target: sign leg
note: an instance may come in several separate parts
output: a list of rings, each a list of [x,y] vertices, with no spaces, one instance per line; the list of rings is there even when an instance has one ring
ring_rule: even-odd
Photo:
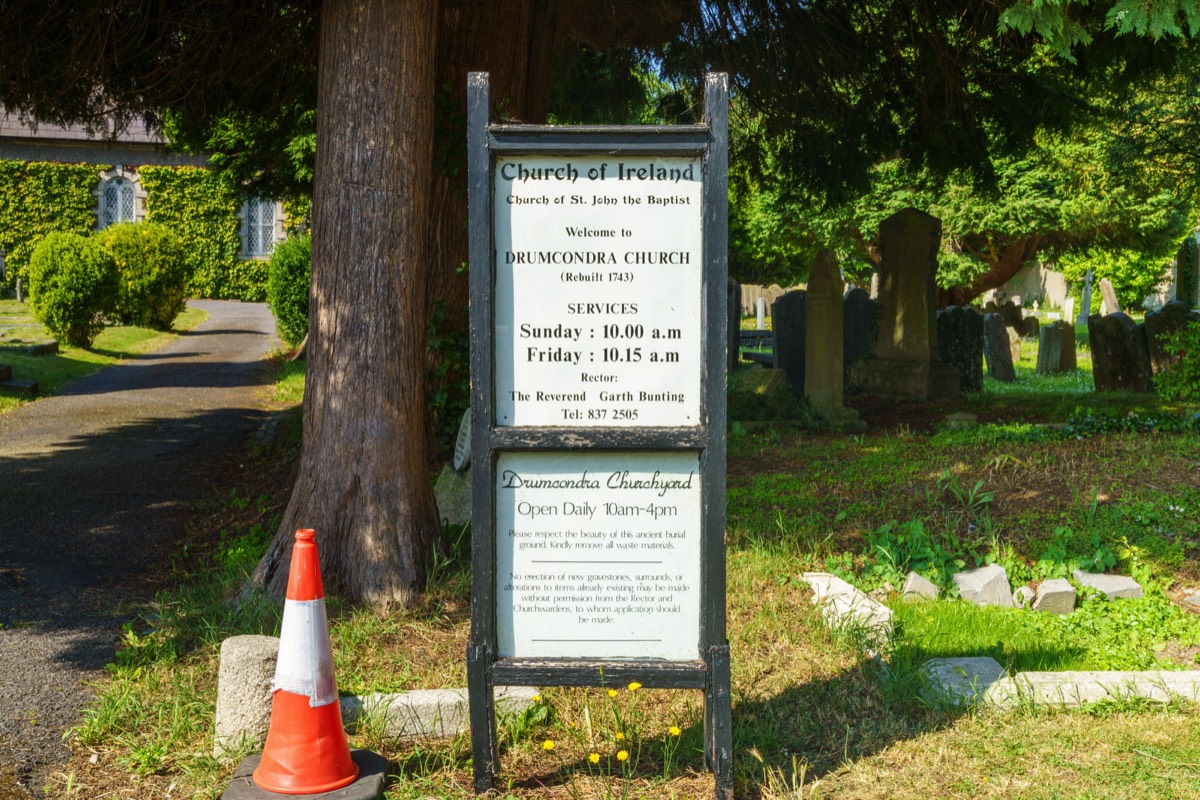
[[[482,794],[492,789],[498,773],[499,761],[494,696],[488,651],[485,645],[467,645],[467,670],[473,761],[474,785],[477,794]]]
[[[714,796],[720,800],[733,800],[733,784],[732,761],[733,753],[730,684],[731,678],[729,645],[710,647],[709,656],[709,676],[705,696],[705,747],[706,765],[714,772],[716,790]]]

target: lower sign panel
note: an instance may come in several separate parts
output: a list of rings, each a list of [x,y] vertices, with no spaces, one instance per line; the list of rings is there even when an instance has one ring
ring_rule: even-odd
[[[496,604],[499,657],[555,658],[695,660],[699,655],[700,563],[702,522],[699,455],[687,452],[569,453],[500,453],[496,471]]]

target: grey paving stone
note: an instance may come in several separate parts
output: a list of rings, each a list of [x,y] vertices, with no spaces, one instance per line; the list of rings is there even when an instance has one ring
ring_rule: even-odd
[[[931,581],[915,572],[909,572],[902,590],[902,596],[907,600],[922,599],[935,600],[939,597],[940,591],[939,587]]]
[[[1010,707],[1024,703],[1029,703],[1059,707],[1075,707],[1110,700],[1144,699],[1156,702],[1167,702],[1178,699],[1200,702],[1200,671],[1119,671],[1069,672],[1024,672],[998,682],[987,691],[985,702],[1000,707]]]
[[[992,686],[1005,677],[1005,671],[999,663],[990,657],[933,658],[922,666],[922,672],[928,682],[927,695],[932,698],[945,700],[957,705],[972,705],[983,701]]]

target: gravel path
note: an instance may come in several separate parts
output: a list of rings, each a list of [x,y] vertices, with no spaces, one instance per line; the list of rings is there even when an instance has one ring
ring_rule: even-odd
[[[193,300],[190,305],[207,310],[211,318],[166,347],[74,382],[60,395],[33,403],[0,417],[0,800],[42,794],[45,778],[70,757],[61,733],[77,720],[89,693],[82,683],[97,677],[113,657],[122,624],[149,595],[153,571],[169,558],[184,521],[186,504],[206,495],[215,471],[221,469],[264,421],[262,356],[276,345],[273,319],[264,304]]]

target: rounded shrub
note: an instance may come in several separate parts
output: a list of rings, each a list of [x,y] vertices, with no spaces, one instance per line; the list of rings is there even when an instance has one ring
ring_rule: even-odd
[[[117,291],[117,272],[113,258],[95,239],[71,233],[55,232],[47,235],[33,250],[28,268],[30,303],[32,314],[56,339],[81,347],[89,347],[104,326],[104,317],[113,307]]]
[[[113,256],[119,276],[119,287],[113,315],[123,323],[168,330],[185,305],[190,274],[187,255],[182,241],[170,228],[156,223],[111,225],[99,234],[100,243]]]
[[[275,317],[281,338],[290,346],[295,347],[303,341],[308,332],[308,305],[311,274],[311,235],[303,235],[289,238],[278,245],[270,258],[268,268],[267,301]]]

